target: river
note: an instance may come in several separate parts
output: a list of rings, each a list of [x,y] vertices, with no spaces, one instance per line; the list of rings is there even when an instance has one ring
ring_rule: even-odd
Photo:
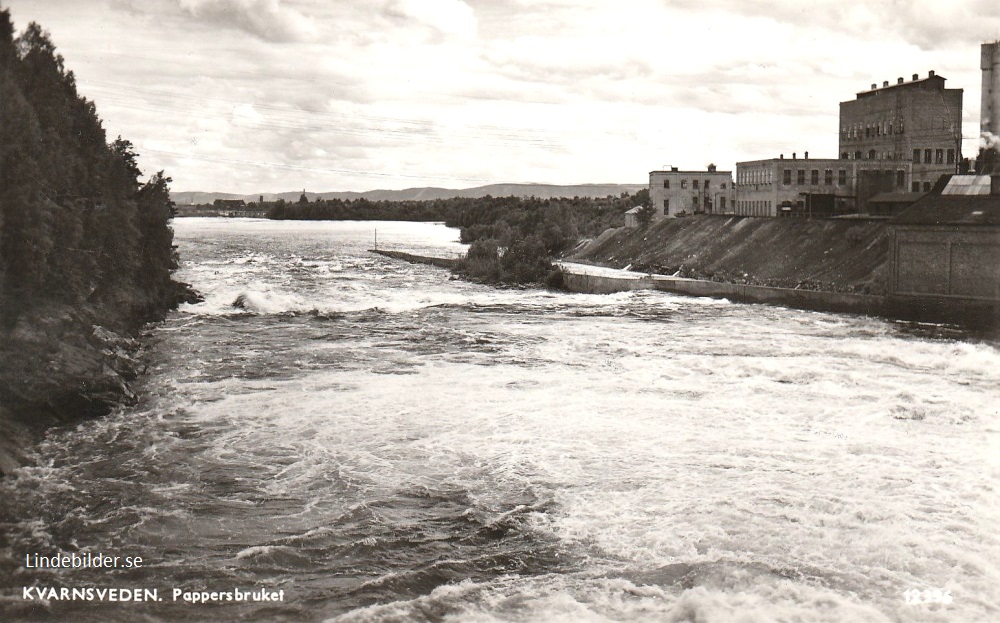
[[[0,621],[505,621],[586,622],[619,621],[994,621],[1000,619],[1000,351],[997,344],[944,328],[646,292],[599,295],[498,289],[451,279],[447,271],[368,254],[377,227],[379,246],[432,255],[462,254],[456,230],[425,223],[288,222],[189,218],[174,221],[184,279],[205,295],[205,303],[184,306],[145,336],[148,373],[136,386],[141,402],[105,417],[54,430],[34,451],[34,462],[0,485]],[[111,587],[156,589],[159,602],[121,602],[24,598],[24,587]],[[142,557],[139,569],[26,569],[25,555],[60,553]],[[185,603],[183,592],[283,591],[281,600]]]

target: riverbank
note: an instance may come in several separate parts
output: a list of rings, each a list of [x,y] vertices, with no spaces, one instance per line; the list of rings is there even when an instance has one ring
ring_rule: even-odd
[[[890,247],[886,221],[819,219],[780,219],[698,215],[692,217],[662,220],[645,229],[615,228],[566,256],[565,260],[659,274],[732,284],[875,295],[886,294],[886,274]]]
[[[145,369],[140,354],[140,335],[147,322],[159,320],[180,303],[198,301],[199,297],[188,285],[174,282],[172,298],[166,301],[151,302],[141,317],[128,317],[89,305],[76,306],[49,304],[29,315],[22,315],[13,326],[0,332],[0,476],[8,474],[22,464],[32,445],[51,427],[105,414],[119,405],[134,403],[137,399],[130,385]]]

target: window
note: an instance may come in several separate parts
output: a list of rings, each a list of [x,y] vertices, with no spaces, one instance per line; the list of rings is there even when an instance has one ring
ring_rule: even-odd
[[[843,186],[847,184],[847,171],[841,168],[838,172],[838,184]]]
[[[904,123],[902,119],[900,119],[898,123],[898,131],[900,134],[904,133]]]
[[[663,187],[666,189],[669,189],[670,187],[670,181],[666,179],[665,179],[663,183]]]
[[[890,136],[893,132],[893,126],[892,122],[889,122],[888,125],[888,134],[890,134]]]
[[[686,179],[682,179],[681,182],[681,187],[682,189],[686,189],[687,187],[687,181]]]
[[[828,185],[833,185],[833,170],[827,169],[824,176],[824,184],[830,186]]]
[[[792,171],[786,168],[783,172],[783,185],[791,185],[792,181]]]
[[[664,213],[667,213],[669,209],[669,199],[664,199],[663,201],[663,205]]]
[[[924,183],[923,181],[923,192],[930,192],[931,188],[931,184],[929,181],[925,181]]]
[[[854,152],[854,159],[859,160],[862,158],[862,152],[859,150]]]
[[[699,180],[693,180],[693,188],[695,189],[699,189]]]
[[[726,188],[726,184],[727,183],[723,182],[720,184],[720,188],[724,190]]]
[[[724,197],[720,197],[719,200],[719,204],[720,210],[724,211],[726,208],[726,198]]]
[[[935,164],[944,164],[944,149],[935,149]]]
[[[705,180],[703,186],[703,187],[705,190],[709,190],[709,184],[710,180]]]
[[[913,181],[911,187],[912,192],[919,192],[920,190],[920,183],[916,181]]]
[[[801,170],[797,170],[797,184],[800,185],[805,185],[805,170],[799,169]]]
[[[905,185],[905,170],[896,170],[896,186],[902,189]]]
[[[876,159],[876,151],[871,149],[868,153],[868,160],[872,160]]]
[[[912,161],[915,163],[920,163],[920,150],[918,149],[914,149],[913,152],[913,157]]]
[[[693,195],[692,198],[692,203],[694,207],[698,207],[699,203],[699,196],[697,195]]]
[[[819,171],[817,170],[811,170],[810,183],[812,185],[818,185],[819,183]]]
[[[953,149],[948,149],[947,152],[947,164],[954,164],[955,162],[955,150]]]
[[[932,161],[932,150],[930,149],[925,149],[924,152],[924,163],[929,165]]]

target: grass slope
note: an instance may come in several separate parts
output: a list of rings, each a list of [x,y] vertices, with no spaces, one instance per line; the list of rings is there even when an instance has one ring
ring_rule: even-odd
[[[643,230],[618,229],[611,235],[601,237],[572,254],[568,259],[622,268],[629,265],[638,270],[669,274],[728,282],[876,294],[884,294],[889,246],[886,225],[882,222],[851,220],[814,220],[731,217],[701,215],[677,219],[664,219]]]

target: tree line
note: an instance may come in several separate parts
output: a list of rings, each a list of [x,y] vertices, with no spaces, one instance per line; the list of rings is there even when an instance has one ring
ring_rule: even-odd
[[[169,220],[173,214],[169,193],[170,178],[161,171],[142,181],[133,144],[121,137],[109,142],[93,102],[79,95],[73,71],[67,71],[48,34],[34,22],[17,36],[8,9],[0,9],[0,304],[0,323],[8,329],[31,311],[52,303],[91,307],[130,325],[153,316],[172,305],[179,291],[169,277],[177,262]]]
[[[608,228],[622,226],[625,211],[644,202],[646,190],[633,194],[624,193],[619,196],[558,198],[514,197],[451,198],[428,201],[372,201],[364,198],[352,200],[333,199],[308,202],[304,197],[297,203],[278,201],[270,205],[269,217],[273,219],[442,221],[449,226],[461,228],[461,241],[471,245],[458,270],[468,277],[490,283],[511,284],[535,283],[545,281],[552,271],[551,259],[576,245],[580,239],[595,236]]]

